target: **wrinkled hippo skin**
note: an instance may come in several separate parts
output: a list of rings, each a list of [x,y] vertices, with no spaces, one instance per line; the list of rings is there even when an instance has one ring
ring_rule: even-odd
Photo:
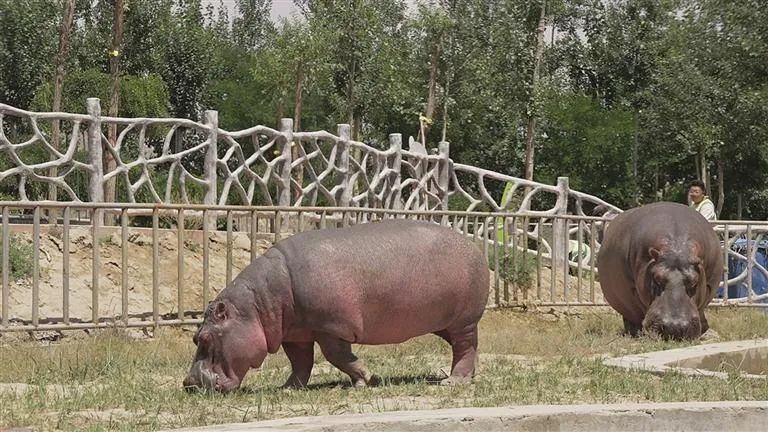
[[[686,339],[697,338],[709,328],[703,310],[714,296],[723,274],[723,258],[719,240],[710,223],[697,212],[682,204],[661,202],[632,209],[621,214],[611,221],[605,234],[605,238],[598,255],[598,268],[602,290],[608,303],[623,316],[625,330],[635,337],[642,328],[646,333],[674,339]]]
[[[390,220],[337,229],[324,229],[299,233],[277,243],[243,270],[208,306],[201,326],[193,338],[198,350],[184,385],[187,389],[201,388],[228,391],[238,388],[249,369],[260,367],[267,354],[277,352],[281,345],[292,365],[292,372],[285,385],[289,387],[307,386],[313,365],[314,345],[316,341],[327,361],[350,376],[354,386],[366,386],[373,377],[365,365],[352,353],[351,344],[394,344],[432,332],[451,344],[453,354],[452,371],[442,384],[464,383],[471,380],[476,366],[478,335],[477,325],[483,314],[489,293],[489,271],[484,257],[470,240],[450,229],[431,223],[406,220]]]

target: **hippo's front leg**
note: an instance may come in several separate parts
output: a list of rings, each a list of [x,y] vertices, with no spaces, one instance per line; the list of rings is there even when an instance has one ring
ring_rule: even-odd
[[[351,379],[354,387],[365,387],[370,383],[372,376],[362,360],[358,359],[352,352],[351,348],[351,344],[327,333],[316,333],[316,339],[326,359],[337,368],[348,375]]]
[[[638,337],[641,330],[641,325],[636,324],[630,321],[626,318],[623,318],[625,333],[630,335],[632,337]]]
[[[282,347],[291,364],[292,372],[282,388],[305,388],[308,383],[314,363],[314,341],[308,342],[283,342]]]

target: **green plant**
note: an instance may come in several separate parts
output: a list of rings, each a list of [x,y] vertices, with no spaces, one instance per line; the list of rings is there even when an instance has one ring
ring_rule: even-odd
[[[33,249],[31,244],[25,239],[20,236],[12,234],[9,239],[8,252],[9,267],[11,276],[16,279],[26,278],[32,275],[33,267]],[[0,251],[2,248],[2,238],[0,238]],[[2,274],[2,269],[0,266],[0,274]]]
[[[534,254],[525,254],[520,250],[513,252],[507,249],[506,253],[502,252],[499,256],[498,271],[501,278],[507,282],[522,288],[531,288],[534,282],[536,275],[536,259]],[[488,260],[490,268],[494,270],[495,261],[494,256],[494,251],[490,249]]]

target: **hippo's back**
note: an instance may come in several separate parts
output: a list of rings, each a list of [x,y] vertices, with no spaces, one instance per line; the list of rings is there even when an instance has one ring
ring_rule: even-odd
[[[447,228],[431,223],[406,220],[390,220],[337,229],[325,229],[298,234],[274,245],[284,256],[291,278],[297,318],[303,326],[332,332],[351,342],[368,343],[397,343],[412,337],[479,320],[486,305],[489,287],[488,267],[478,248],[467,238]]]

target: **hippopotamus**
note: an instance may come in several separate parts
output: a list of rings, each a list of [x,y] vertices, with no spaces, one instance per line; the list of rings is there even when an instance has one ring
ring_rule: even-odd
[[[642,328],[648,334],[655,334],[667,339],[692,339],[700,336],[709,329],[704,310],[714,296],[723,274],[723,259],[719,240],[709,222],[696,211],[682,204],[667,202],[660,202],[628,210],[613,219],[606,230],[605,237],[598,254],[598,271],[604,297],[611,306],[622,315],[626,332],[636,337]]]
[[[445,385],[471,382],[476,365],[478,341],[478,323],[484,313],[489,293],[489,268],[480,250],[465,236],[435,223],[397,219],[355,225],[343,228],[328,228],[297,233],[275,244],[245,268],[205,309],[203,321],[193,338],[197,348],[191,368],[182,385],[188,389],[211,389],[225,392],[237,389],[250,369],[260,367],[267,354],[275,353],[282,347],[291,364],[292,371],[284,386],[297,388],[306,387],[312,371],[315,341],[330,363],[348,375],[355,387],[364,387],[371,382],[372,374],[350,349],[352,344],[396,344],[421,335],[434,333],[450,344],[453,356],[450,376],[440,382]]]

